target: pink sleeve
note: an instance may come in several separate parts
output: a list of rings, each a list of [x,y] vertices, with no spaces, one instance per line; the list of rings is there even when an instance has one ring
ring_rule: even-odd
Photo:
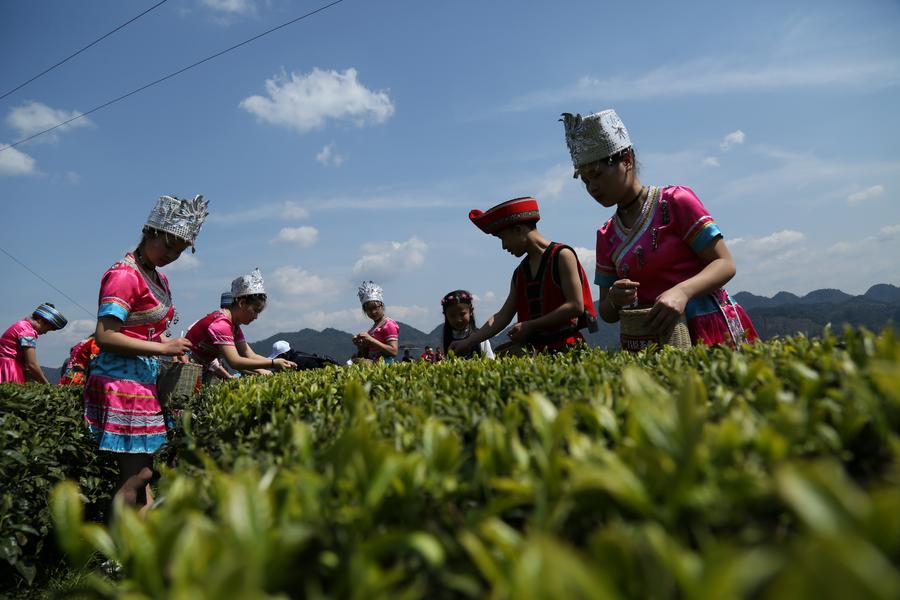
[[[213,345],[222,346],[235,346],[235,339],[231,324],[224,318],[217,318],[212,321],[208,327],[208,332],[210,341]]]
[[[105,316],[112,316],[124,322],[132,309],[132,305],[137,299],[139,295],[138,275],[130,269],[116,268],[107,271],[104,275],[101,284],[99,298],[98,318]]]
[[[717,225],[701,201],[690,188],[682,186],[674,186],[666,190],[672,214],[672,220],[674,228],[686,243],[697,253],[701,251],[717,238],[723,236]]]
[[[384,334],[384,341],[388,342],[390,341],[394,341],[399,339],[399,326],[394,320],[388,319],[383,328]]]

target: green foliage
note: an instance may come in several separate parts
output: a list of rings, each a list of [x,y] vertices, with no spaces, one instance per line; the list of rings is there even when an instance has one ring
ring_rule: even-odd
[[[780,340],[733,351],[717,347],[634,355],[585,350],[559,356],[333,368],[230,383],[203,391],[184,412],[182,429],[169,450],[178,464],[164,473],[159,494],[165,500],[143,518],[119,506],[108,529],[84,518],[75,484],[57,486],[51,502],[59,542],[77,567],[97,555],[120,562],[125,578],[115,582],[97,572],[88,574],[78,584],[97,597],[185,598],[342,597],[365,598],[578,598],[899,597],[900,587],[900,346],[890,329],[879,336],[847,329],[842,336]]]
[[[83,424],[80,386],[58,386],[2,384],[0,388],[0,512],[0,581],[12,585],[31,582],[38,573],[38,565],[52,562],[55,557],[53,545],[44,543],[50,537],[51,523],[48,497],[53,485],[66,479],[77,481],[80,489],[79,510],[85,502],[92,518],[97,518],[109,500],[115,476],[114,466],[97,454],[96,447]]]

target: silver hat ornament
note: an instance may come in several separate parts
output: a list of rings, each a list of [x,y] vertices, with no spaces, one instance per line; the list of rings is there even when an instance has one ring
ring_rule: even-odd
[[[374,301],[383,302],[383,291],[382,287],[372,281],[365,281],[358,287],[358,296],[360,301],[363,306],[370,301]]]
[[[265,294],[264,280],[258,267],[250,273],[237,278],[232,281],[231,288],[231,294],[235,299],[250,295],[261,294]]]
[[[145,226],[176,236],[190,243],[193,247],[200,230],[208,214],[208,200],[204,200],[202,195],[198,195],[191,199],[180,199],[174,196],[165,195],[160,197],[148,216]]]
[[[579,114],[562,113],[560,121],[564,123],[566,141],[575,169],[574,177],[578,177],[578,170],[580,166],[608,158],[632,146],[629,134],[622,121],[612,108],[583,117]]]

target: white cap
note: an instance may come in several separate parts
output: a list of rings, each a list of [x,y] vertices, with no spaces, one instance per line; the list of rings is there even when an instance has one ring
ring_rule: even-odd
[[[147,218],[145,225],[164,232],[172,234],[189,242],[193,246],[204,221],[208,215],[208,201],[204,200],[202,195],[198,195],[191,199],[180,199],[174,196],[161,196]]]
[[[360,301],[363,306],[370,301],[374,301],[383,302],[383,289],[377,284],[371,281],[365,281],[358,287],[358,296]]]
[[[264,282],[259,268],[255,268],[250,274],[244,275],[233,280],[231,286],[231,293],[234,299],[249,295],[265,294]]]
[[[561,120],[564,124],[566,140],[577,176],[579,167],[586,164],[607,158],[631,147],[632,143],[628,132],[624,124],[613,109],[608,109],[583,117],[579,114],[563,113]]]
[[[291,350],[290,344],[284,340],[279,340],[274,342],[272,347],[272,351],[267,358],[271,360],[277,357],[282,354]]]

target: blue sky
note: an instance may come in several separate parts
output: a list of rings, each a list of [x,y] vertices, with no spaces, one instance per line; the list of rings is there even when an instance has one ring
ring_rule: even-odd
[[[900,283],[900,5],[894,1],[832,2],[433,2],[344,0],[341,4],[15,149],[0,152],[1,246],[92,312],[102,272],[138,241],[141,226],[159,194],[206,195],[212,215],[198,238],[197,250],[167,268],[183,327],[214,308],[232,278],[260,266],[270,293],[269,308],[246,332],[250,340],[305,327],[359,331],[368,326],[355,295],[361,279],[373,279],[385,286],[388,315],[427,331],[440,322],[439,297],[457,287],[473,291],[480,321],[503,302],[516,261],[468,222],[467,212],[519,196],[534,195],[541,205],[545,235],[576,247],[591,275],[595,231],[609,216],[573,178],[558,114],[615,108],[630,130],[646,184],[683,184],[694,188],[724,232],[739,269],[728,289],[770,295],[782,289],[800,294],[828,286],[859,294],[876,282]],[[172,0],[31,84],[0,101],[0,143],[8,144],[326,3],[279,0]],[[152,5],[152,1],[59,2],[5,2],[0,7],[0,80],[3,93]],[[93,329],[92,317],[0,252],[0,271],[5,291],[0,323],[4,328],[43,301],[55,302],[73,323],[66,331],[43,337],[37,350],[42,364],[57,365],[71,344]]]

